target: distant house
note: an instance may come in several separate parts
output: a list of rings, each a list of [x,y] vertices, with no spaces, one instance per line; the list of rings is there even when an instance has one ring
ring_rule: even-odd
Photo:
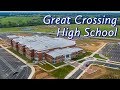
[[[58,63],[66,60],[70,60],[75,57],[81,52],[83,51],[83,49],[76,47],[76,45],[75,41],[65,39],[61,38],[53,38],[45,36],[40,36],[34,35],[36,36],[19,36],[15,38],[14,37],[16,36],[13,36],[13,39],[12,36],[8,36],[8,37],[11,41],[10,43],[12,48],[20,53],[24,55],[28,58],[32,60],[39,60],[37,61],[45,60],[49,62],[56,63]]]

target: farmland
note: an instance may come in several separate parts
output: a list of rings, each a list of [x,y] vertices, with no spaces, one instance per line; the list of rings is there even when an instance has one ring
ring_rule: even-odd
[[[59,28],[63,29],[63,27],[67,27],[71,30],[74,30],[77,26],[78,28],[81,32],[82,35],[85,35],[87,33],[83,30],[85,30],[85,28],[89,27],[93,30],[97,30],[95,29],[98,28],[102,31],[105,30],[109,30],[107,31],[111,30],[115,30],[115,27],[113,27],[109,25],[88,25],[84,24],[86,25],[80,25],[73,24],[69,25],[42,25],[32,26],[18,27],[4,28],[0,28],[0,32],[24,32],[22,29],[30,27],[28,28],[32,28],[28,31],[33,32],[55,32],[53,33],[57,32],[58,27],[61,27]],[[117,37],[119,37],[120,39],[120,33],[119,35],[120,31],[119,30],[120,26],[116,26],[118,27],[118,32]]]
[[[0,26],[1,28],[8,27],[16,27],[29,26],[42,25],[43,23],[42,21],[42,17],[40,16],[10,16],[8,17],[1,17],[0,20]]]

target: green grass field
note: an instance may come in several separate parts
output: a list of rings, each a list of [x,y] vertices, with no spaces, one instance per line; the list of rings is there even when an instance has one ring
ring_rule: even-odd
[[[43,25],[42,18],[44,17],[39,16],[35,15],[37,16],[14,16],[4,17],[0,17],[0,27],[12,27],[23,26],[36,25]]]
[[[38,26],[29,26],[31,29],[30,31],[24,31],[21,29],[25,28],[29,27],[28,26],[26,27],[19,27],[5,28],[0,28],[0,33],[9,32],[53,32],[58,29],[54,27],[50,27],[45,25],[40,25]]]
[[[42,64],[38,64],[40,67],[45,69],[46,70],[50,70],[54,69],[54,67],[46,63],[47,64],[40,65]]]
[[[102,59],[106,59],[101,57],[100,58],[99,54],[96,54],[92,57],[94,57]]]
[[[55,77],[59,79],[64,79],[66,75],[70,73],[70,72],[75,68],[69,65],[68,65],[66,66],[65,66],[56,70],[51,72],[50,74]]]
[[[63,27],[69,27],[71,31],[73,29],[74,31],[77,26],[79,30],[83,32],[80,34],[85,35],[86,34],[84,30],[85,30],[85,28],[89,27],[94,30],[96,30],[96,28],[98,28],[102,30],[109,30],[107,31],[111,30],[115,30],[115,27],[113,27],[109,25],[88,25],[84,24],[86,25],[79,25],[73,24],[69,25],[56,25],[58,26],[50,25],[43,25],[33,26],[29,26],[31,29],[32,27],[31,32],[57,32],[58,27],[62,27],[60,28],[63,29]],[[22,28],[26,28],[24,27],[13,27],[11,28],[0,28],[0,32],[21,32],[22,31],[23,33]],[[118,33],[117,37],[119,37],[120,39],[120,31],[119,30],[120,26],[116,26],[118,27]],[[25,32],[27,32],[26,30]]]
[[[52,64],[56,67],[66,64],[64,62],[59,62],[61,63]]]

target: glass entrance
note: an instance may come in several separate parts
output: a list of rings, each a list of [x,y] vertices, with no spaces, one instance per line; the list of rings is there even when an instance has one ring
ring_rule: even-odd
[[[65,56],[65,61],[70,60],[71,60],[71,56],[72,55],[68,54],[66,55]]]

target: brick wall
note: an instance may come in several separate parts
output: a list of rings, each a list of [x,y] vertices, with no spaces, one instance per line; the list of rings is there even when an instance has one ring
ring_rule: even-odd
[[[30,49],[26,47],[25,50],[26,54],[25,54],[28,59],[33,60],[34,58],[34,50],[30,50]]]
[[[59,63],[64,61],[65,60],[65,56],[59,56],[55,58],[55,63]],[[54,59],[53,57],[47,54],[45,54],[45,60],[47,60],[47,61],[52,63]],[[74,58],[81,53],[83,52],[81,51],[77,51],[79,52],[75,52],[71,54],[71,59]]]
[[[18,42],[13,41],[13,49],[17,51],[19,50],[18,43]]]
[[[11,39],[10,42],[11,47],[13,47],[13,41]]]
[[[45,60],[52,63],[53,61],[53,57],[45,53]]]
[[[25,46],[24,46],[20,44],[18,44],[19,49],[19,53],[25,55]]]
[[[39,61],[43,60],[43,53],[41,52],[37,52]]]
[[[54,59],[53,57],[47,54],[45,54],[45,60],[49,62],[53,63]],[[64,59],[64,56],[60,56],[55,58],[55,63],[58,63],[64,61],[65,57]]]
[[[55,58],[57,64],[58,63],[62,62],[66,59],[65,58],[64,56],[60,56]]]

